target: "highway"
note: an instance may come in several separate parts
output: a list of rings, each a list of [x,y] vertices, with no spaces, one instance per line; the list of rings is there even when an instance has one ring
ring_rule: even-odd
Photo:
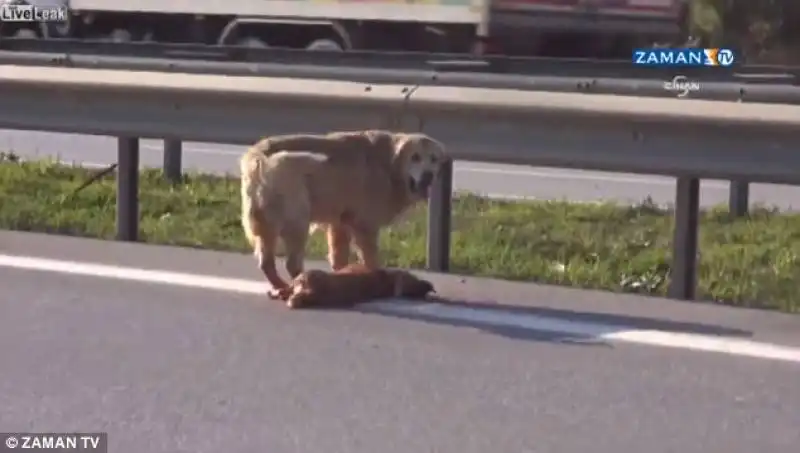
[[[290,311],[266,298],[251,256],[0,231],[0,360],[4,364],[0,384],[0,424],[4,431],[109,431],[110,453],[320,452],[341,453],[518,453],[523,452],[594,453],[793,453],[800,444],[800,317],[649,298],[450,276],[431,276],[444,302],[389,301],[349,311]]]
[[[615,201],[625,203],[637,203],[649,196],[657,204],[669,204],[674,201],[675,179],[655,176],[498,165],[458,161],[455,168],[455,189],[501,198],[532,198],[580,201]],[[14,151],[26,158],[55,157],[65,162],[87,165],[106,165],[116,160],[116,142],[113,138],[5,130],[0,130],[0,149]],[[183,168],[219,173],[237,173],[237,156],[242,148],[230,146],[187,142],[184,146]],[[751,188],[751,202],[777,206],[783,209],[792,209],[800,206],[800,188],[791,186],[756,184]],[[701,204],[705,206],[727,203],[729,186],[726,181],[702,181]],[[158,141],[143,141],[141,158],[142,166],[162,166],[162,144]]]

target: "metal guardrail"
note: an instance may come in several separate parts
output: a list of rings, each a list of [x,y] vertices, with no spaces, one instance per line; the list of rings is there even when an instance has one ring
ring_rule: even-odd
[[[338,52],[275,48],[250,48],[246,47],[192,44],[138,42],[123,43],[85,40],[52,40],[1,38],[0,51],[59,54],[66,56],[102,56],[189,60],[232,63],[262,63],[393,70],[463,72],[504,75],[607,79],[669,80],[678,73],[694,80],[710,82],[792,84],[800,84],[800,67],[768,65],[736,65],[732,68],[717,68],[695,67],[683,68],[676,72],[676,68],[635,66],[628,60],[606,60],[563,58],[490,56],[479,57],[466,54],[442,53],[357,51]]]
[[[800,184],[800,155],[795,148],[800,139],[800,106],[776,105],[448,87],[369,86],[354,82],[297,80],[275,78],[237,77],[76,69],[0,66],[1,128],[118,136],[119,162],[117,224],[119,240],[137,240],[138,212],[137,202],[139,138],[151,138],[245,144],[270,134],[377,128],[423,130],[447,144],[453,158],[462,160],[667,175],[678,177],[670,297],[694,299],[698,240],[699,180],[705,178],[774,183]],[[449,266],[451,178],[452,167],[437,181],[429,207],[428,265],[432,270],[447,271]]]
[[[654,80],[587,77],[565,77],[453,72],[448,70],[417,70],[274,63],[248,63],[91,55],[65,55],[48,53],[10,52],[0,50],[0,64],[138,71],[148,71],[239,76],[251,76],[352,81],[367,84],[395,84],[452,86],[514,90],[534,90],[558,92],[604,94],[674,98],[676,93],[665,88],[664,83],[671,79]],[[776,83],[766,84],[755,84],[740,82],[706,82],[690,79],[701,84],[701,89],[688,94],[690,98],[744,102],[780,103],[800,104],[800,86]]]

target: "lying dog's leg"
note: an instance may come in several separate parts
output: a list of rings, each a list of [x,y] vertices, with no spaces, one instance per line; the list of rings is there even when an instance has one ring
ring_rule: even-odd
[[[279,289],[275,289],[271,290],[268,294],[271,299],[273,299],[285,301],[292,295],[293,291],[293,286],[289,286]]]
[[[343,268],[349,264],[350,254],[350,244],[352,237],[349,228],[341,224],[332,224],[327,226],[328,260],[332,270],[337,271]]]
[[[358,251],[359,258],[363,265],[369,269],[377,269],[381,267],[379,252],[379,230],[361,225],[353,228],[353,238]]]

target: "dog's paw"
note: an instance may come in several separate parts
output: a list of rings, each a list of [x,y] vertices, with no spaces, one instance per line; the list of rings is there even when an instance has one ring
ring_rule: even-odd
[[[273,288],[267,292],[268,297],[273,300],[281,300],[285,301],[291,296],[292,292],[291,286],[284,288],[277,289]]]

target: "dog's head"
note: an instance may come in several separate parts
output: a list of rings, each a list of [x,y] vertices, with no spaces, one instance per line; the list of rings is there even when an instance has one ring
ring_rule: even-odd
[[[394,164],[406,182],[410,194],[416,199],[427,199],[430,193],[430,189],[434,180],[444,164],[449,161],[444,145],[438,141],[422,133],[396,133],[394,137]]]
[[[282,298],[286,303],[287,307],[294,309],[317,305],[327,289],[325,283],[328,279],[327,273],[321,270],[306,270],[294,279],[291,286],[281,294]]]
[[[401,270],[388,271],[392,278],[394,286],[394,297],[423,298],[435,290],[433,284],[426,280],[422,279],[407,271]]]

